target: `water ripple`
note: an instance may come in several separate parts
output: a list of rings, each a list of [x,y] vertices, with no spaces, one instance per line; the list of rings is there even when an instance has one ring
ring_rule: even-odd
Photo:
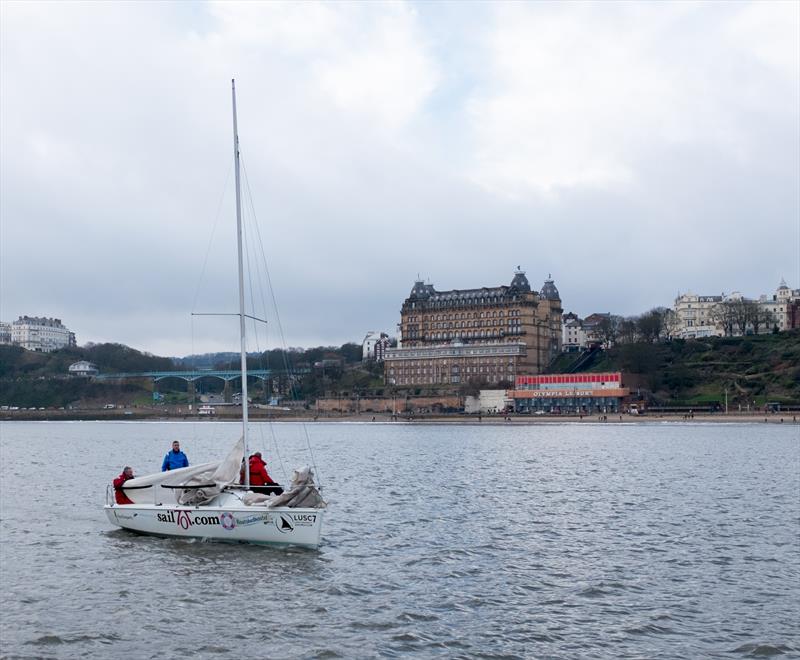
[[[243,656],[332,659],[345,658],[695,658],[800,657],[800,551],[797,540],[800,529],[800,447],[795,429],[741,425],[555,425],[507,427],[315,424],[312,432],[330,506],[320,551],[259,548],[137,536],[110,527],[100,509],[104,484],[128,463],[141,472],[157,469],[169,440],[179,436],[193,461],[209,459],[232,438],[232,426],[220,424],[190,424],[44,424],[4,423],[0,437],[4,477],[0,482],[0,584],[4,598],[0,637],[3,658],[156,658],[181,656],[237,659]],[[277,429],[286,466],[307,462],[303,429],[286,424]],[[54,480],[42,491],[29,488],[30,456],[42,457],[72,479]]]

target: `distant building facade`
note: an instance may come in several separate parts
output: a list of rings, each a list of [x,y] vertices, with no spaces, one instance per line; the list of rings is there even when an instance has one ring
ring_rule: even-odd
[[[600,345],[608,341],[601,330],[604,323],[611,321],[613,317],[609,311],[605,313],[593,313],[581,320],[574,312],[564,315],[562,323],[562,350],[566,352],[583,351],[594,345]]]
[[[787,307],[787,329],[796,329],[800,328],[800,298],[791,302]]]
[[[594,313],[589,315],[582,320],[582,327],[585,337],[585,348],[593,344],[602,344],[604,339],[600,331],[601,324],[611,320],[611,312],[604,313]]]
[[[725,330],[718,313],[719,305],[743,300],[757,304],[765,312],[769,312],[771,323],[761,323],[758,329],[759,333],[772,332],[775,328],[778,332],[798,327],[794,322],[793,306],[800,302],[800,289],[791,289],[783,279],[775,292],[772,296],[762,295],[756,300],[749,300],[739,292],[716,296],[701,296],[690,293],[679,295],[674,301],[674,326],[669,333],[675,338],[696,338],[725,335]],[[735,334],[741,334],[741,328],[736,327]]]
[[[387,384],[402,385],[467,382],[471,377],[484,378],[490,383],[513,379],[518,374],[538,374],[562,349],[562,308],[559,292],[549,276],[540,292],[533,291],[523,271],[517,269],[510,285],[462,290],[436,291],[432,285],[417,280],[402,307],[398,348],[386,350],[385,379]]]
[[[621,410],[623,401],[630,393],[629,389],[623,386],[621,372],[601,373],[559,374],[517,377],[514,390],[509,393],[514,402],[514,410],[519,413],[576,414],[613,413]]]
[[[373,361],[381,362],[385,359],[386,350],[391,346],[391,341],[388,335],[382,332],[371,331],[367,333],[362,344],[362,362]]]
[[[700,296],[690,292],[677,297],[674,304],[675,320],[675,326],[673,330],[673,336],[677,338],[699,338],[713,336],[722,336],[724,333],[714,318],[714,309],[725,299],[722,295],[718,296]]]
[[[0,321],[0,345],[10,345],[12,342],[12,324],[7,322]]]
[[[400,348],[388,349],[384,363],[385,380],[387,384],[398,386],[427,385],[456,385],[468,382],[472,379],[482,379],[488,384],[495,385],[504,381],[513,382],[517,374],[524,370],[523,366],[527,361],[527,346],[521,342],[499,344],[464,344],[457,341],[452,343],[435,346],[422,346],[415,348]]]
[[[581,319],[575,314],[571,312],[562,316],[562,350],[565,352],[571,352],[585,349],[587,345],[586,334]]]
[[[75,334],[63,325],[60,319],[52,318],[22,316],[12,323],[11,332],[12,343],[16,344],[28,350],[40,352],[49,352],[76,345]]]
[[[93,376],[99,374],[98,368],[92,362],[86,361],[79,361],[69,365],[68,371],[70,375],[81,376]]]
[[[507,390],[497,389],[490,389],[486,390],[480,390],[478,396],[466,396],[464,400],[464,412],[470,414],[497,414],[506,412],[513,407],[513,399],[509,399]]]
[[[775,320],[775,325],[779,331],[794,329],[800,326],[796,318],[796,310],[800,302],[800,289],[792,289],[786,284],[785,280],[781,280],[781,282],[775,293],[771,297],[761,296],[758,302],[771,312]]]

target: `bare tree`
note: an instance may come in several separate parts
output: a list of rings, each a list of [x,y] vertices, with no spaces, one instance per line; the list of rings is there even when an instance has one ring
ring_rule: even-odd
[[[680,331],[681,323],[679,316],[673,309],[665,308],[662,321],[663,321],[663,333],[666,338],[671,338]]]
[[[757,310],[757,304],[744,298],[731,301],[735,324],[738,329],[740,335],[743,336],[747,334],[748,327],[752,324],[752,320]]]
[[[654,343],[659,341],[661,337],[665,332],[665,323],[666,309],[662,307],[658,307],[652,309],[641,316],[637,322],[637,328],[643,340],[649,343]]]
[[[608,315],[599,321],[596,328],[596,334],[605,347],[610,347],[616,343],[619,337],[619,332],[621,317],[613,315]]]
[[[774,313],[765,306],[756,303],[756,307],[751,322],[754,334],[759,334],[759,330],[763,327],[765,331],[768,331],[770,327],[775,325],[776,321],[776,317]]]
[[[622,343],[634,343],[637,339],[637,325],[638,319],[634,317],[626,317],[628,318],[621,319],[619,325],[619,341]]]
[[[713,307],[709,315],[714,322],[722,327],[724,336],[728,337],[734,335],[734,329],[736,326],[737,313],[734,305],[736,301],[722,301]]]

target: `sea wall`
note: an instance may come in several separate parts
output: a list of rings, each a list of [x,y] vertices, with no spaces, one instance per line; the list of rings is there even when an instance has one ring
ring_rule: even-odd
[[[391,397],[352,398],[338,397],[319,398],[313,408],[321,413],[388,413],[393,414],[453,411],[460,410],[464,406],[462,397],[452,396],[425,396]]]

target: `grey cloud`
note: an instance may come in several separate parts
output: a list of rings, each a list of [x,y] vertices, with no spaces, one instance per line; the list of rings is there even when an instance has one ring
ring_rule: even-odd
[[[709,293],[738,289],[749,295],[772,292],[781,276],[800,286],[800,179],[797,94],[781,82],[764,79],[762,65],[738,51],[730,56],[744,88],[766,97],[730,96],[730,90],[710,88],[738,152],[712,139],[667,140],[638,131],[629,164],[636,177],[625,185],[561,187],[546,197],[535,192],[509,199],[478,186],[465,175],[475,147],[466,108],[485,74],[474,51],[483,41],[460,32],[458,22],[444,29],[439,12],[420,10],[419,30],[439,48],[474,49],[439,54],[440,87],[406,126],[390,128],[335,104],[314,86],[314,56],[253,42],[238,50],[225,40],[214,46],[221,29],[214,12],[184,13],[172,7],[163,14],[152,7],[132,12],[130,29],[118,21],[129,13],[84,9],[74,37],[52,36],[52,17],[42,24],[4,21],[0,227],[0,319],[27,313],[60,316],[82,341],[121,341],[142,349],[174,354],[237,345],[227,322],[189,317],[199,287],[198,311],[230,311],[235,305],[229,83],[232,69],[240,79],[240,131],[245,162],[289,345],[332,344],[361,339],[368,329],[394,331],[400,307],[418,272],[442,290],[508,283],[518,263],[536,287],[552,272],[566,308],[584,314],[599,310],[631,315],[671,301],[678,289]],[[115,15],[107,36],[95,38],[95,23]],[[55,39],[55,57],[34,47]],[[214,223],[218,222],[205,270],[203,265]],[[151,33],[143,32],[148,21],[163,22]],[[148,35],[148,49],[131,45]]]

